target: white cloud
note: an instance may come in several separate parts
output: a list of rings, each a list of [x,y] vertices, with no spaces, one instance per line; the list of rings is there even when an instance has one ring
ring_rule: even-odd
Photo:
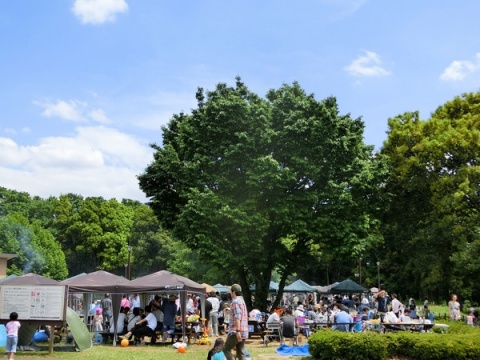
[[[350,75],[358,77],[382,77],[387,76],[391,74],[391,72],[382,67],[382,63],[379,55],[374,52],[370,51],[366,51],[365,55],[357,57],[352,63],[344,68]]]
[[[7,165],[11,165],[21,163],[28,159],[28,150],[19,146],[12,140],[8,138],[3,138],[3,136],[0,140],[0,165],[4,164]]]
[[[74,136],[70,137],[49,137],[41,139],[37,145],[21,146],[11,139],[7,138],[0,138],[0,171],[2,175],[0,182],[0,186],[44,197],[52,196],[58,196],[63,193],[74,193],[86,196],[101,196],[105,198],[127,198],[145,201],[145,196],[139,188],[136,176],[141,173],[152,160],[152,150],[136,138],[114,129],[103,126],[94,126],[90,127],[78,127]]]
[[[82,110],[85,106],[85,104],[74,100],[70,101],[58,100],[54,103],[42,103],[34,100],[34,104],[44,108],[42,115],[49,118],[55,117],[76,122],[83,122],[87,120],[82,116]]]
[[[321,0],[322,3],[335,9],[331,16],[335,20],[340,20],[350,16],[357,12],[368,0]]]
[[[464,60],[454,60],[443,72],[440,77],[441,80],[448,81],[460,81],[464,79],[467,75],[475,73],[480,70],[480,52],[476,54],[474,61]]]
[[[111,123],[111,120],[107,117],[102,109],[94,109],[89,113],[89,117],[93,120],[100,123],[105,124]]]
[[[48,118],[59,118],[75,122],[87,122],[92,121],[104,124],[110,123],[111,121],[105,114],[102,109],[92,109],[91,111],[88,103],[75,100],[66,101],[64,100],[58,100],[55,102],[51,102],[33,101],[34,104],[44,109],[42,115]]]
[[[114,22],[117,14],[126,12],[128,9],[128,5],[125,0],[75,0],[71,10],[80,20],[83,24],[102,24],[106,22]]]

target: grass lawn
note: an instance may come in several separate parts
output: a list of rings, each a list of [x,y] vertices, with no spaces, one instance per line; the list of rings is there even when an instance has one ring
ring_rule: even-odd
[[[171,345],[163,347],[161,346],[130,346],[126,347],[107,345],[96,345],[91,349],[80,352],[63,352],[57,351],[50,355],[46,351],[30,352],[18,352],[15,357],[17,359],[29,360],[38,359],[48,360],[52,359],[68,359],[111,360],[130,360],[134,359],[149,360],[202,360],[206,358],[211,345],[197,345],[195,344],[188,347],[185,353],[179,353]],[[280,356],[275,353],[278,343],[273,343],[266,347],[262,344],[260,339],[247,340],[246,346],[254,359],[274,360],[281,359],[291,359],[291,357]]]

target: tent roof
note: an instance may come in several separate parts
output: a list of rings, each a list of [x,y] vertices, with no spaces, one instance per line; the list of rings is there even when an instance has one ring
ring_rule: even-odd
[[[61,282],[60,284],[69,286],[69,292],[72,293],[78,292],[85,293],[121,293],[119,286],[129,284],[129,280],[103,270],[99,270],[88,274],[81,274],[70,278]]]
[[[216,292],[223,293],[229,293],[229,291],[230,291],[228,286],[218,283],[215,285],[212,286],[214,287]]]
[[[30,273],[27,274],[10,278],[2,282],[2,285],[60,285],[60,283],[53,279],[50,279],[37,274]]]
[[[346,279],[330,289],[331,294],[332,293],[365,293],[363,292],[368,293],[370,290],[364,287],[349,279]]]
[[[0,283],[4,283],[3,282],[16,277],[18,276],[14,274],[10,274],[12,275],[9,275],[1,279],[0,278]]]
[[[279,284],[273,281],[270,281],[269,286],[269,292],[277,292],[279,287]],[[249,287],[251,291],[255,291],[256,290],[256,286],[257,285],[253,284]]]
[[[314,287],[309,285],[303,281],[299,279],[284,288],[284,292],[315,292],[318,290]]]
[[[326,294],[330,293],[330,289],[340,283],[336,282],[333,282],[335,283],[325,286],[315,286],[320,294]]]
[[[202,283],[201,285],[205,287],[207,293],[209,293],[213,291],[214,292],[216,292],[215,288],[213,286],[206,283]]]
[[[134,293],[166,291],[184,290],[206,294],[205,286],[204,286],[189,279],[166,270],[162,270],[136,279],[124,284],[120,288],[126,293]]]

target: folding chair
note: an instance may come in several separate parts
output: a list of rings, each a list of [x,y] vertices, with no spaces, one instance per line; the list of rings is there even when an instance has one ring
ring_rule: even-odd
[[[282,328],[282,323],[276,322],[272,323],[267,323],[266,325],[266,329],[264,332],[264,345],[268,347],[268,343],[274,339],[279,339],[281,345],[283,343]]]
[[[362,317],[359,315],[358,315],[354,317],[354,324],[352,330],[352,332],[362,332],[363,330],[363,324]]]
[[[310,335],[310,325],[308,324],[306,324],[306,318],[301,316],[300,316],[296,318],[297,325],[299,329],[299,333],[300,331],[305,337],[309,337]]]

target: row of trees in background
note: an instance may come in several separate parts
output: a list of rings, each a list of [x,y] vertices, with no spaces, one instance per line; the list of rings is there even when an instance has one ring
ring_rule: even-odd
[[[405,113],[389,120],[388,138],[379,153],[363,143],[363,121],[340,114],[334,97],[319,101],[295,83],[270,91],[264,99],[253,93],[238,78],[234,88],[220,83],[212,92],[197,91],[197,107],[190,114],[178,113],[163,130],[163,146],[154,145],[154,160],[139,177],[140,186],[152,202],[148,205],[129,200],[90,198],[69,194],[43,199],[25,193],[0,188],[0,252],[18,253],[20,258],[12,260],[11,272],[32,271],[57,279],[99,269],[127,275],[129,257],[132,278],[166,268],[200,282],[241,283],[249,296],[248,284],[257,284],[255,298],[261,308],[265,307],[269,280],[279,281],[281,290],[293,275],[313,284],[324,285],[357,275],[364,286],[375,286],[379,280],[401,296],[428,297],[432,300],[446,300],[452,291],[475,302],[480,298],[477,287],[480,274],[477,258],[480,250],[479,215],[480,93],[463,95],[439,107],[428,120],[421,120],[418,113]]]
[[[161,226],[150,207],[137,201],[124,199],[121,203],[114,199],[107,200],[100,197],[84,197],[73,194],[67,194],[46,199],[13,190],[0,187],[0,252],[19,254],[18,258],[9,260],[8,274],[19,274],[33,272],[58,280],[62,280],[68,277],[101,269],[124,276],[134,278],[167,268],[173,271],[200,280],[204,278],[212,281],[222,276],[215,268],[203,263],[198,257],[181,242],[172,238]]]

